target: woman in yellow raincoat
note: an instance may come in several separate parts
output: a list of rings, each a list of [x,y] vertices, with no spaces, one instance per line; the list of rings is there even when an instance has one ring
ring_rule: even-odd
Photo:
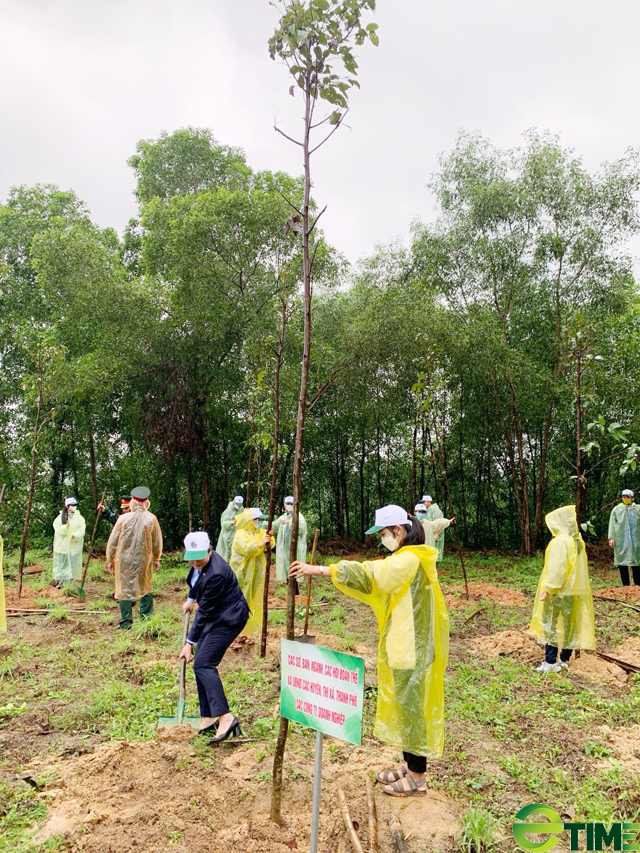
[[[379,739],[404,751],[406,766],[378,773],[378,781],[385,784],[384,793],[394,796],[409,796],[426,793],[426,760],[442,756],[444,737],[444,674],[448,659],[449,637],[449,621],[445,603],[438,583],[436,569],[437,550],[424,544],[424,531],[420,522],[399,506],[391,505],[376,510],[375,524],[367,533],[380,533],[382,543],[392,554],[384,559],[364,562],[342,561],[329,567],[292,562],[290,573],[293,577],[316,574],[330,576],[335,586],[346,594],[370,605],[377,617],[379,630],[377,711],[374,732]]]
[[[261,635],[263,618],[263,599],[266,570],[266,562],[265,549],[270,540],[272,548],[275,543],[270,531],[265,531],[259,528],[259,523],[266,518],[259,508],[248,508],[236,517],[236,533],[233,540],[229,564],[235,573],[241,589],[250,608],[250,615],[242,636],[237,639],[237,643],[245,642],[252,646],[255,642],[255,638]]]
[[[73,580],[81,581],[83,570],[83,547],[86,525],[85,520],[77,508],[77,501],[75,497],[67,497],[63,509],[53,522],[54,533],[53,554],[53,577],[55,585],[59,588]]]
[[[546,515],[546,523],[553,537],[546,550],[544,566],[539,582],[529,631],[539,643],[545,644],[545,660],[537,669],[542,672],[557,672],[566,669],[573,649],[595,650],[594,612],[585,545],[579,533],[574,505],[569,505],[557,509]],[[558,663],[558,649],[562,649]]]

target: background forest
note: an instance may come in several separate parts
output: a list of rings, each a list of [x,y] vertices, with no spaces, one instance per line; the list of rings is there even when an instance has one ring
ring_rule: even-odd
[[[315,231],[313,341],[301,509],[325,539],[334,535],[362,539],[377,506],[394,501],[409,507],[427,490],[449,515],[444,468],[465,547],[500,547],[531,553],[545,541],[544,512],[576,499],[591,536],[604,537],[609,510],[623,486],[637,486],[640,306],[628,245],[639,228],[637,200],[640,172],[633,152],[593,174],[554,137],[529,133],[519,150],[501,151],[479,136],[462,135],[431,181],[437,209],[433,223],[414,223],[411,246],[380,246],[354,269]],[[65,494],[75,494],[87,519],[105,489],[110,506],[135,485],[148,484],[169,547],[178,545],[188,527],[218,531],[220,514],[234,494],[243,493],[248,504],[266,504],[273,446],[275,375],[278,367],[281,416],[278,502],[289,492],[302,350],[301,247],[289,200],[301,203],[302,178],[252,170],[241,150],[218,142],[209,130],[188,128],[140,142],[129,163],[136,176],[139,213],[122,235],[96,227],[81,199],[54,186],[16,187],[0,207],[0,481],[8,483],[1,523],[8,544],[19,542],[31,488],[34,496],[30,541],[46,541]]]

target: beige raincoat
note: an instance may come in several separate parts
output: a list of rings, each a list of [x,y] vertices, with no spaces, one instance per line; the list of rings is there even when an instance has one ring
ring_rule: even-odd
[[[157,517],[145,508],[149,504],[132,500],[130,512],[119,516],[108,540],[106,552],[107,562],[115,562],[115,598],[120,601],[136,601],[152,591],[152,575],[154,562],[161,558],[163,545],[162,534]]]

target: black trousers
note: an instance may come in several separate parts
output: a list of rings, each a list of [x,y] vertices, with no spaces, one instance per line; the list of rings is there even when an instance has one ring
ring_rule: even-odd
[[[415,773],[423,775],[425,774],[427,765],[427,760],[425,756],[417,756],[405,751],[403,752],[403,756],[409,770]]]
[[[548,644],[545,647],[545,661],[550,664],[554,664],[557,662],[558,652],[558,647]],[[569,661],[573,650],[571,649],[562,649],[560,653],[560,660],[565,663]]]
[[[235,638],[240,634],[246,622],[229,627],[220,626],[213,629],[198,642],[195,655],[194,670],[198,692],[200,711],[201,717],[216,717],[229,712],[229,707],[220,677],[217,668],[227,650]]]
[[[630,577],[629,570],[631,567],[634,585],[640,586],[640,566],[626,566],[618,565],[621,581],[623,586],[630,586]]]

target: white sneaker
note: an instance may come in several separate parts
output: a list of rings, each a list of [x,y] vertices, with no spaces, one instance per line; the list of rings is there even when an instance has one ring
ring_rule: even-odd
[[[536,671],[545,673],[550,672],[560,672],[561,668],[559,664],[550,664],[545,661],[536,667]]]
[[[568,670],[569,666],[568,662],[561,661],[560,660],[559,665],[562,670]]]

